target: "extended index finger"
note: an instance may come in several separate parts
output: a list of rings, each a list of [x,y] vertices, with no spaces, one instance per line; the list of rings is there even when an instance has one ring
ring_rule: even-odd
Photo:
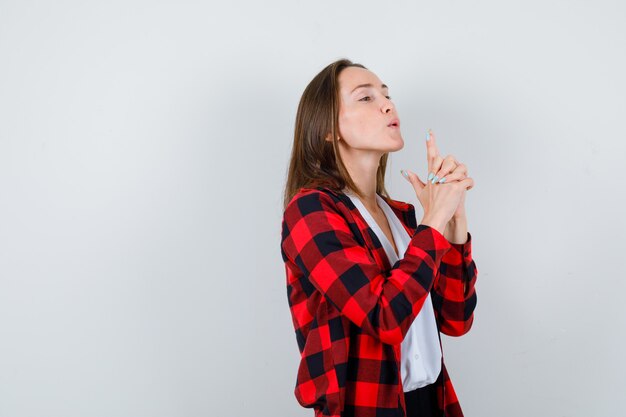
[[[432,161],[439,155],[439,151],[436,142],[435,136],[431,129],[428,129],[426,144],[427,150],[427,159],[429,171],[430,173]]]

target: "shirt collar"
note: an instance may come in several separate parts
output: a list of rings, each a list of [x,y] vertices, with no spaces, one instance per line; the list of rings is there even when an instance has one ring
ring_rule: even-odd
[[[417,226],[415,215],[415,209],[412,204],[393,199],[389,197],[379,194],[381,198],[383,198],[409,228],[415,230]],[[353,208],[354,206],[351,200],[345,193],[327,187],[319,186],[315,188],[321,191],[326,191],[331,193],[343,202],[346,206]]]

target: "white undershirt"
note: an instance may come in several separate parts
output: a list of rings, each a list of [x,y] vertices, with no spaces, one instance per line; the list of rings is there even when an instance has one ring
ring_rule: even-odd
[[[442,355],[437,330],[436,322],[431,297],[429,292],[420,311],[410,327],[401,344],[401,370],[403,391],[408,392],[435,382],[441,370],[441,359]],[[403,258],[411,238],[396,215],[382,197],[376,195],[379,207],[383,210],[387,218],[400,258],[395,252],[391,243],[371,215],[357,196],[348,190],[343,191],[348,196],[379,239],[386,252],[390,265],[394,265],[398,260]]]

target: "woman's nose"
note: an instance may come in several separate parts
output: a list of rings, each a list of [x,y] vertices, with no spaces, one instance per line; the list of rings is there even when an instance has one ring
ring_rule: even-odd
[[[389,99],[385,99],[385,101],[381,109],[383,113],[389,113],[393,108],[393,104],[391,100]]]

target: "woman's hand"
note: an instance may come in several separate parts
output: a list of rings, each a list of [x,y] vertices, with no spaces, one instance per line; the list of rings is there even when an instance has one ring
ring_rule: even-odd
[[[454,156],[449,155],[444,158],[440,157],[433,133],[429,132],[431,139],[427,141],[427,145],[429,172],[428,180],[434,181],[435,184],[443,182],[459,181],[468,177],[467,166],[457,161]],[[457,209],[452,217],[455,219],[465,216],[465,192],[463,192]],[[466,189],[468,190],[473,187],[473,183]]]
[[[426,183],[422,182],[417,174],[407,171],[405,176],[414,187],[418,199],[424,210],[424,219],[422,223],[429,222],[442,233],[447,223],[452,219],[456,220],[465,219],[465,192],[473,187],[474,181],[467,176],[467,167],[463,164],[458,162],[452,155],[442,158],[437,147],[433,133],[429,131],[429,140],[426,141],[428,166],[429,175]]]

